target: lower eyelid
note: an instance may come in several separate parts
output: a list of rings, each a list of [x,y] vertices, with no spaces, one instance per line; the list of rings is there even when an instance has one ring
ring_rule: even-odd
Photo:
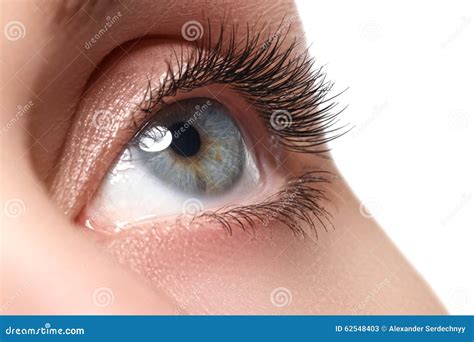
[[[206,94],[212,99],[217,100],[227,107],[231,109],[231,114],[236,120],[244,137],[245,144],[250,147],[251,159],[256,161],[255,172],[259,172],[262,176],[258,190],[260,196],[253,196],[250,200],[247,193],[242,193],[240,198],[233,199],[241,204],[251,204],[256,203],[271,195],[275,188],[279,188],[285,182],[282,177],[276,182],[278,173],[271,172],[273,189],[266,178],[266,170],[273,169],[285,159],[286,151],[279,148],[271,139],[258,114],[243,99],[233,92],[225,85],[212,85],[205,88],[198,89],[185,93],[180,93],[171,99],[167,99],[167,103],[181,101],[188,99],[197,98]],[[123,228],[127,226],[140,224],[153,219],[152,213],[133,218],[118,214],[113,215],[114,210],[107,208],[107,202],[113,202],[113,198],[108,199],[102,197],[103,190],[95,194],[95,200],[82,212],[77,221],[90,227],[94,226],[107,231],[116,229],[110,224],[115,221],[115,226]],[[219,205],[208,209],[214,210],[231,201],[221,197]],[[108,213],[104,219],[100,218],[104,212]],[[132,208],[124,209],[123,213],[128,212]],[[103,183],[108,184],[108,180],[104,178]],[[90,217],[95,218],[91,222]]]
[[[64,204],[66,213],[76,216],[96,190],[103,176],[125,142],[144,120],[147,114],[143,113],[138,116],[137,106],[143,99],[143,93],[150,83],[160,84],[160,67],[164,76],[168,70],[165,61],[174,54],[175,45],[154,45],[149,42],[116,65],[108,60],[105,68],[112,66],[108,71],[109,75],[93,88],[80,106],[80,117],[74,130],[72,142],[65,148],[70,152],[58,173],[58,178],[55,183],[56,189],[67,188],[71,180],[65,177],[70,170],[77,173],[72,178],[76,184],[71,196],[61,196],[68,203]],[[287,162],[288,153],[283,150],[275,137],[270,135],[258,112],[243,99],[238,92],[234,93],[227,85],[216,85],[217,91],[211,86],[201,89],[196,89],[191,92],[174,94],[173,98],[164,98],[164,102],[176,101],[187,97],[196,96],[201,91],[207,95],[218,94],[219,99],[238,108],[236,118],[243,129],[243,134],[247,136],[247,140],[259,145],[258,149],[251,146],[251,151],[255,154],[258,164],[272,170],[281,167],[276,173],[277,184],[266,180],[266,190],[259,193],[258,201],[262,201],[283,187],[288,177],[284,166]],[[102,117],[111,121],[111,125],[104,130],[102,124],[97,125],[97,119]],[[77,146],[89,146],[94,145],[95,152],[91,157],[87,147],[77,150]],[[75,168],[76,160],[83,160],[89,164],[82,168]],[[119,94],[109,91],[116,88],[121,89]],[[91,132],[97,138],[92,138],[83,132]],[[77,220],[84,221],[84,210]],[[130,122],[134,122],[137,126],[130,128]],[[155,60],[154,65],[150,66],[149,60]],[[100,159],[100,163],[93,162]],[[150,75],[152,69],[154,74]]]
[[[238,205],[234,205],[233,210],[219,210],[219,207],[214,208],[210,211],[206,211],[202,219],[218,223],[230,232],[232,226],[240,226],[240,228],[249,229],[244,227],[238,217],[240,215],[250,208],[264,212],[257,215],[248,215],[247,217],[260,224],[264,223],[266,219],[261,216],[271,217],[271,221],[277,221],[281,223],[289,220],[276,216],[272,216],[271,210],[274,205],[271,201],[264,201],[275,194],[276,189],[284,188],[286,181],[285,177],[282,173],[278,177],[279,172],[274,172],[278,167],[282,167],[281,163],[285,164],[296,158],[293,157],[288,159],[289,155],[275,144],[272,144],[271,137],[267,135],[262,142],[260,140],[254,150],[271,158],[260,158],[260,167],[266,170],[263,174],[272,173],[272,178],[265,180],[265,186],[259,189],[257,196],[255,194],[248,198],[243,197],[238,199]],[[153,227],[159,224],[159,226],[172,224],[177,217],[164,218],[156,219],[154,215],[146,216],[131,222],[127,219],[120,218],[118,214],[109,213],[108,218],[104,219],[100,218],[105,207],[104,202],[99,200],[96,204],[93,203],[79,215],[77,222],[95,229],[102,232],[110,232],[119,231],[130,228],[144,227],[152,223]],[[176,96],[175,101],[186,98],[192,98],[203,92],[209,93],[209,89],[202,89],[192,92]],[[313,213],[327,219],[327,214],[322,207],[316,207]],[[291,222],[286,222],[287,225],[298,234],[305,234],[305,230],[301,230]],[[250,123],[252,118],[258,123],[259,119],[255,113],[245,122]],[[217,92],[215,88],[213,92],[223,94],[220,98],[227,102],[225,92]],[[273,198],[274,203],[278,203],[278,201],[285,200],[285,195],[280,198]],[[241,112],[239,115],[241,120],[250,114]],[[302,214],[299,219],[304,218],[303,211],[295,210],[296,215]],[[95,223],[91,224],[91,217],[95,219]],[[254,131],[258,124],[252,126]],[[115,220],[115,224],[111,225],[112,220]],[[251,141],[256,141],[253,136]],[[275,150],[277,153],[270,153]],[[100,196],[100,192],[96,196]],[[303,200],[307,199],[302,197]],[[248,224],[251,225],[249,220]]]
[[[110,225],[110,221],[104,221],[102,226],[96,222],[96,227],[90,227],[97,233],[114,234],[137,230],[146,232],[150,229],[157,230],[170,230],[172,226],[184,227],[188,230],[200,229],[204,226],[222,230],[231,234],[235,229],[252,230],[266,228],[274,228],[280,226],[287,226],[297,238],[310,236],[312,240],[317,240],[321,230],[328,232],[330,229],[334,229],[332,222],[332,215],[327,207],[331,202],[332,192],[330,191],[331,181],[337,178],[333,173],[322,171],[311,171],[289,180],[280,179],[283,183],[278,186],[278,182],[269,185],[252,198],[247,198],[247,202],[216,209],[166,218],[145,217],[143,220],[124,225],[119,227]],[[90,209],[82,214],[80,223],[87,226],[87,219],[98,213]],[[191,208],[197,204],[193,202],[189,202]]]
[[[151,179],[147,180],[146,176],[141,178],[139,187],[130,182],[137,177],[132,175],[126,176],[130,181],[125,181],[123,185],[113,184],[106,178],[94,198],[80,214],[77,219],[77,223],[102,233],[111,233],[146,226],[152,223],[160,226],[172,224],[176,221],[186,221],[201,216],[211,218],[210,214],[226,206],[233,206],[237,204],[241,206],[252,205],[259,203],[275,193],[275,189],[282,187],[285,182],[284,178],[274,174],[268,179],[263,179],[255,186],[252,180],[244,176],[229,194],[220,195],[213,201],[200,200],[198,196],[189,195],[176,202],[181,212],[166,215],[164,211],[154,209],[153,196],[170,199],[168,205],[173,205],[171,201],[174,196],[166,197],[165,193],[153,194],[149,192],[156,187]],[[265,168],[257,171],[263,174],[268,173],[269,169]],[[150,182],[149,185],[144,185],[144,181]],[[132,187],[128,190],[122,186]],[[124,174],[135,171],[132,169]],[[122,196],[126,193],[126,197]]]

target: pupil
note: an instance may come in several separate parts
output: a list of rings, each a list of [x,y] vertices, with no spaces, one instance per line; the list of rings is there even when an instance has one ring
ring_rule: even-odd
[[[172,140],[171,147],[174,152],[181,156],[188,157],[193,156],[199,152],[201,144],[200,136],[197,130],[192,126],[184,127],[185,122],[177,122],[169,128],[170,131],[179,133],[177,139],[174,135]],[[184,132],[181,131],[181,128],[184,128]]]

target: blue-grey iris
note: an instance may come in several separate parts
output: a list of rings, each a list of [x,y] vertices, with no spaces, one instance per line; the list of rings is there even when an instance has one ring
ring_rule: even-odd
[[[206,98],[191,98],[174,103],[160,110],[155,116],[134,138],[133,149],[133,158],[147,167],[153,175],[170,187],[178,189],[186,193],[199,194],[218,194],[229,190],[241,177],[247,159],[245,146],[241,133],[227,108],[219,102]]]

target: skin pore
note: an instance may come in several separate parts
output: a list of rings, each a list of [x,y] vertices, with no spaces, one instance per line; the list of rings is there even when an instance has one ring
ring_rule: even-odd
[[[298,18],[295,6],[291,1],[257,1],[229,2],[220,6],[210,1],[160,1],[143,0],[134,2],[104,1],[94,7],[63,8],[60,1],[3,2],[2,7],[2,25],[16,18],[26,27],[25,37],[15,41],[2,39],[2,72],[1,197],[2,205],[13,199],[20,199],[24,206],[21,216],[2,218],[1,237],[2,274],[1,289],[2,313],[9,314],[392,314],[444,314],[445,310],[426,284],[396,248],[375,221],[361,214],[359,201],[344,181],[337,177],[325,188],[329,201],[327,207],[333,218],[327,233],[320,226],[317,238],[297,239],[290,230],[276,222],[269,227],[258,227],[253,232],[234,229],[231,236],[214,223],[207,222],[191,227],[176,223],[167,224],[145,223],[138,229],[106,237],[98,237],[95,233],[74,224],[74,220],[93,195],[114,159],[131,135],[122,131],[103,131],[90,125],[91,115],[98,107],[121,108],[120,115],[130,117],[132,109],[127,103],[149,79],[140,70],[146,68],[152,55],[156,74],[161,74],[173,46],[189,44],[181,38],[182,24],[194,20],[205,24],[212,17],[214,25],[223,21],[241,26],[260,20],[277,29],[283,18]],[[292,153],[285,161],[284,168],[293,174],[301,174],[301,169],[322,169],[339,174],[330,160],[307,154]],[[94,290],[108,287],[113,293],[113,303],[103,307],[93,302]],[[104,26],[105,17],[118,15],[118,21],[87,50],[84,45]],[[287,306],[274,305],[271,294],[282,288],[291,298]],[[303,29],[298,19],[293,19],[288,37],[304,40]],[[31,100],[34,105],[13,124],[8,124],[17,111]],[[122,136],[112,144],[110,139],[115,133]],[[305,47],[300,43],[296,52],[301,53]],[[152,37],[151,41],[140,40],[143,36]]]

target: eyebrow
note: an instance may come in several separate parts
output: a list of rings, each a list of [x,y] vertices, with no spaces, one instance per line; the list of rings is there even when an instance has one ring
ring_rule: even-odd
[[[89,18],[96,18],[104,15],[109,9],[117,6],[120,2],[116,0],[67,0],[65,1],[61,1],[54,10],[53,19],[55,24],[61,27],[76,27],[90,21]]]

